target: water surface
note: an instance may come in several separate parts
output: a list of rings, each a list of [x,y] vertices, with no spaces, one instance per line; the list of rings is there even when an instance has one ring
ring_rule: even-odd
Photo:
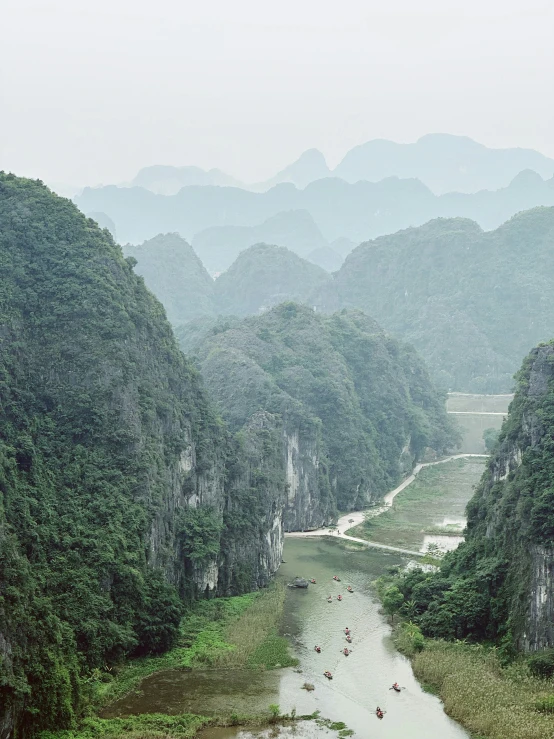
[[[153,675],[142,683],[142,693],[122,699],[111,707],[110,716],[157,711],[172,713],[187,711],[208,715],[232,712],[245,713],[266,709],[271,702],[279,704],[283,713],[295,708],[298,714],[307,714],[319,709],[322,716],[346,723],[359,737],[381,739],[468,739],[466,732],[446,716],[438,699],[423,692],[413,675],[409,661],[395,651],[390,638],[390,627],[381,614],[370,584],[390,566],[406,563],[400,556],[373,550],[356,550],[346,542],[314,538],[286,540],[284,558],[280,576],[290,581],[297,575],[317,580],[306,590],[288,589],[282,631],[287,635],[300,662],[299,673],[292,668],[265,672],[227,671],[184,672],[172,670]],[[205,730],[203,739],[294,737],[309,739],[329,736],[328,730],[311,723],[281,728],[275,727],[257,733],[234,728]],[[352,654],[347,658],[340,652],[346,645],[344,628],[349,626],[353,635]],[[387,712],[381,722],[373,715],[377,704]],[[405,688],[399,695],[388,689],[396,681]],[[304,681],[315,685],[313,693],[302,689]],[[335,678],[329,682],[323,675],[329,669]],[[313,651],[316,644],[322,647],[321,655]],[[346,585],[352,585],[354,594],[347,593]],[[331,579],[335,574],[341,578],[340,584]],[[340,592],[344,596],[341,603],[335,598]],[[327,603],[327,595],[332,595],[333,603]]]

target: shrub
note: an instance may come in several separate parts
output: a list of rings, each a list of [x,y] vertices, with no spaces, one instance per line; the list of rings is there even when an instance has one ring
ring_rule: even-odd
[[[545,697],[538,699],[535,703],[535,707],[537,711],[544,713],[554,713],[554,695],[549,695]]]
[[[528,660],[529,667],[532,673],[538,677],[549,678],[554,675],[554,649],[548,649],[540,652],[529,657]]]

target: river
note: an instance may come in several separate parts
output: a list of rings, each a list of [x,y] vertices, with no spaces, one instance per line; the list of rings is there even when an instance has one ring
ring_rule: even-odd
[[[381,739],[460,739],[469,737],[461,727],[447,717],[438,698],[424,692],[413,675],[409,661],[395,650],[390,638],[390,627],[381,613],[370,584],[390,566],[407,562],[398,554],[369,549],[359,550],[347,541],[313,538],[286,539],[283,565],[278,576],[288,581],[297,575],[317,580],[307,590],[288,589],[282,631],[290,638],[293,650],[300,661],[299,672],[292,668],[256,673],[231,671],[197,672],[165,671],[143,681],[141,694],[126,697],[111,707],[110,715],[163,711],[169,713],[187,711],[208,715],[235,710],[239,713],[266,710],[269,704],[278,703],[283,713],[295,708],[300,715],[319,709],[323,717],[345,722],[359,737]],[[309,739],[337,735],[310,723],[288,728],[275,727],[259,733],[232,728],[205,730],[201,736],[205,739],[293,736]],[[353,633],[352,654],[346,658],[340,651],[346,645],[344,627],[349,627]],[[387,712],[380,722],[374,713],[377,704]],[[404,688],[399,695],[388,688],[396,681]],[[311,692],[301,689],[304,681],[313,683],[315,690]],[[324,669],[333,672],[333,681],[328,681],[323,675]],[[314,651],[315,643],[323,647],[320,655]],[[331,580],[335,574],[341,578],[341,584]],[[348,584],[352,585],[354,593],[345,592]],[[335,598],[340,592],[344,596],[341,603]],[[327,603],[327,595],[333,595],[333,603]]]

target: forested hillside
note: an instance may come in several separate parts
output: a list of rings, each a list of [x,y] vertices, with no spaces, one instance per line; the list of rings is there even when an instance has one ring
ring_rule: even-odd
[[[93,668],[102,668],[126,656],[160,651],[172,644],[184,604],[201,595],[237,593],[264,584],[280,564],[285,485],[275,439],[275,419],[267,415],[247,423],[240,438],[232,438],[209,403],[197,373],[179,351],[162,308],[110,237],[67,200],[54,196],[42,183],[0,174],[0,596],[0,734],[23,736],[44,728],[72,726],[82,705],[83,681]]]
[[[136,259],[135,272],[144,277],[146,285],[163,304],[169,319],[174,326],[200,316],[210,315],[214,313],[214,282],[191,246],[176,233],[161,234],[150,240],[136,246],[128,244],[123,247],[124,254]]]
[[[466,542],[446,558],[438,574],[415,572],[404,578],[402,588],[406,600],[412,602],[416,620],[427,635],[459,639],[494,640],[510,652],[514,646],[531,651],[554,646],[554,593],[551,585],[554,568],[554,456],[551,451],[554,428],[554,342],[532,349],[517,377],[517,391],[498,441],[481,482],[467,509],[468,519]]]
[[[366,505],[396,484],[429,447],[441,453],[453,445],[455,436],[445,411],[443,398],[436,393],[423,364],[413,349],[387,336],[373,320],[357,311],[325,316],[313,312],[310,308],[292,303],[284,303],[257,317],[228,321],[222,320],[203,335],[196,331],[198,357],[206,384],[218,401],[221,411],[233,429],[241,429],[255,411],[262,410],[277,414],[283,419],[286,453],[295,472],[289,476],[288,526],[294,528],[301,516],[305,526],[322,522],[307,519],[297,487],[306,484],[305,497],[313,501],[325,499],[322,516],[331,504],[348,511]],[[194,343],[189,333],[187,347]]]
[[[217,278],[214,290],[216,310],[218,314],[242,316],[252,315],[285,301],[293,301],[306,302],[312,292],[316,292],[330,281],[330,275],[320,267],[305,260],[283,247],[264,244],[257,244],[242,252],[229,269]]]
[[[474,392],[510,392],[512,385],[512,376],[533,344],[548,339],[554,331],[554,208],[538,208],[517,215],[494,231],[484,232],[476,223],[463,219],[441,219],[360,245],[350,255],[334,278],[333,290],[328,286],[309,302],[329,311],[342,307],[356,307],[373,316],[391,333],[412,343],[421,353],[436,380],[446,389]]]

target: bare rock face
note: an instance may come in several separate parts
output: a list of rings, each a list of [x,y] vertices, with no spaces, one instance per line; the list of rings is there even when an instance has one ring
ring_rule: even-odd
[[[309,587],[309,583],[306,579],[298,577],[296,577],[291,584],[291,587],[303,589],[307,589]]]
[[[326,481],[321,473],[319,443],[317,435],[308,433],[305,429],[302,434],[297,427],[290,431],[286,426],[283,430],[283,449],[286,474],[287,495],[284,516],[284,526],[286,531],[299,531],[319,528],[327,523],[332,521],[334,517],[334,507],[330,495],[322,495]]]

